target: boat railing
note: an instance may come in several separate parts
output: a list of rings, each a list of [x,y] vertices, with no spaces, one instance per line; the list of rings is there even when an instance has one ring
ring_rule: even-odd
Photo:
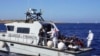
[[[28,35],[16,34],[11,33],[7,34],[1,33],[3,34],[0,33],[0,40],[6,40],[16,42],[29,44],[33,44],[34,45],[35,43],[35,46],[37,42],[38,44],[39,39],[36,39],[38,38],[34,35],[36,34],[31,34],[30,36],[30,34]],[[71,41],[71,37],[69,41],[69,39],[63,39],[65,40],[58,39],[57,42],[58,42],[62,41],[66,43],[74,44],[73,40],[72,42],[73,38]],[[51,38],[47,38],[43,41],[48,42],[48,40],[53,40]],[[85,47],[83,43],[84,42],[80,42],[83,44],[79,46]],[[43,39],[44,39],[44,38],[43,37]]]

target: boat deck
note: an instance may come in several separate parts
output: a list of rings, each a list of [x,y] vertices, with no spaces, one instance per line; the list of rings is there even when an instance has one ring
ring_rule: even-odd
[[[30,46],[40,48],[52,50],[62,52],[74,54],[77,54],[85,52],[90,51],[93,49],[91,48],[81,48],[78,50],[77,51],[71,50],[65,49],[67,50],[58,50],[58,48],[50,48],[46,46],[41,46],[30,44],[19,42],[13,41],[2,39],[0,39],[0,41],[13,43],[18,44]]]

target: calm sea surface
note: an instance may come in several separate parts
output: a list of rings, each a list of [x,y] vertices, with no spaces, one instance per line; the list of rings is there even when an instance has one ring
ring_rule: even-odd
[[[94,39],[93,39],[91,47],[95,48],[94,49],[91,53],[93,56],[97,56],[100,55],[100,23],[96,24],[98,23],[77,23],[79,24],[75,23],[58,23],[60,24],[56,24],[59,29],[62,35],[63,34],[66,36],[70,36],[75,35],[80,38],[84,39],[86,43],[86,40],[85,40],[88,35],[88,31],[91,30],[92,30],[92,31],[94,34]],[[4,31],[6,30],[5,26],[2,25],[4,24],[0,24],[0,31]],[[1,29],[2,29],[3,30],[1,30]]]

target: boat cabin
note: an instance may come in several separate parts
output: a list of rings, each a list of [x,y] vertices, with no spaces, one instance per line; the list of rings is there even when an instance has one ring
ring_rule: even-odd
[[[51,22],[45,22],[35,21],[32,23],[27,23],[19,22],[21,23],[17,22],[9,23],[5,24],[7,28],[7,36],[5,36],[9,38],[9,40],[20,42],[28,43],[32,44],[37,45],[39,40],[39,32],[42,27],[44,28],[46,32],[51,31],[51,28],[55,28],[58,32],[59,31],[55,24]]]

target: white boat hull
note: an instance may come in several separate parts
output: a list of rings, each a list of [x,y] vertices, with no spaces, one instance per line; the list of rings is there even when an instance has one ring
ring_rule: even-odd
[[[86,56],[90,55],[89,52],[89,51],[84,52],[80,52],[76,51],[77,52],[70,52],[72,51],[68,52],[70,51],[65,52],[57,50],[58,49],[53,49],[45,47],[41,47],[32,45],[22,44],[15,43],[11,42],[13,43],[9,42],[6,42],[8,46],[3,47],[5,48],[0,48],[0,50],[4,51],[17,53],[21,54],[30,55],[35,56],[33,55],[38,56]]]

